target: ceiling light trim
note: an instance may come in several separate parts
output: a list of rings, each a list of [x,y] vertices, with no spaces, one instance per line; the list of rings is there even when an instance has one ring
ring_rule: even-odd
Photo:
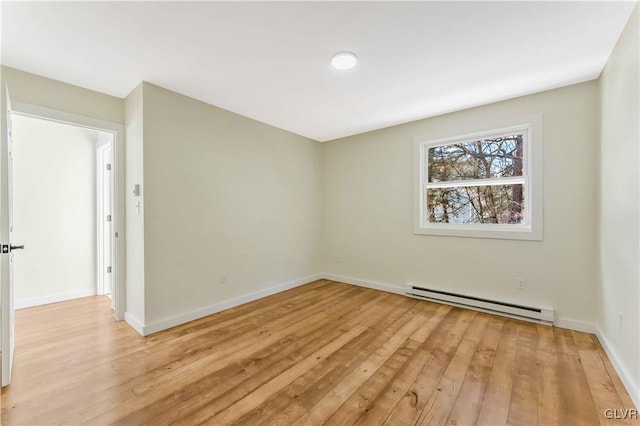
[[[334,54],[331,58],[331,64],[334,69],[341,71],[346,71],[350,70],[354,68],[358,65],[359,59],[357,55],[353,52],[349,51],[341,51]]]

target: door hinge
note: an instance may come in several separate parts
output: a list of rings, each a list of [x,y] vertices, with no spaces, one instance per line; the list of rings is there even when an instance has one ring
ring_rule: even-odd
[[[106,217],[106,221],[109,222],[113,221],[112,220],[112,216],[111,215],[107,215]]]
[[[110,171],[112,169],[112,165],[110,164],[106,164],[106,170]]]
[[[113,267],[109,266],[107,268],[107,273],[111,273],[112,272],[112,268]]]

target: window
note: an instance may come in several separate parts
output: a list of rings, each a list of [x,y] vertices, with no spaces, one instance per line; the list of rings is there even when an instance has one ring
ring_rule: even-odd
[[[519,124],[494,130],[432,141],[416,141],[417,186],[414,231],[418,234],[429,234],[474,237],[539,240],[542,236],[542,179],[541,156],[542,152],[541,117],[536,117]]]

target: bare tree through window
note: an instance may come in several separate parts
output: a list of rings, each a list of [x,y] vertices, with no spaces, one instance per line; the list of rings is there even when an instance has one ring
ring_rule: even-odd
[[[524,220],[525,193],[524,180],[507,178],[521,178],[523,174],[524,137],[520,132],[502,136],[429,147],[426,160],[428,173],[425,198],[427,219],[432,223],[521,224]]]

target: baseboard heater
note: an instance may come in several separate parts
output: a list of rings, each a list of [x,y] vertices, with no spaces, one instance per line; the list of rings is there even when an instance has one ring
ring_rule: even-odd
[[[504,316],[512,318],[530,321],[548,325],[552,325],[554,321],[554,313],[553,309],[538,308],[490,300],[477,297],[458,294],[438,290],[430,289],[412,284],[408,284],[406,295],[410,297],[437,302]]]

